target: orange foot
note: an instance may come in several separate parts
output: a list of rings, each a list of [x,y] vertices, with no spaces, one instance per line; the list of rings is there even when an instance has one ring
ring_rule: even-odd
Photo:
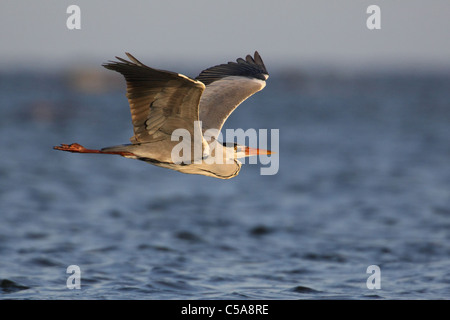
[[[126,157],[136,157],[133,153],[122,151],[105,151],[93,149],[88,149],[77,143],[73,143],[69,145],[65,144],[61,144],[60,146],[54,146],[53,149],[58,150],[71,152],[76,153],[88,153],[107,154],[111,154],[120,155]]]
[[[61,144],[60,146],[54,146],[53,149],[58,150],[71,152],[78,153],[101,153],[101,151],[99,150],[95,150],[87,149],[81,145],[77,143],[73,143],[69,145],[65,144]]]

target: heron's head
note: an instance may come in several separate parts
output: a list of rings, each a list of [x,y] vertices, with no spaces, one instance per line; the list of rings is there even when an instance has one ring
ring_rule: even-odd
[[[226,143],[226,142],[222,144],[225,148],[228,155],[233,155],[235,159],[258,155],[269,155],[273,153],[269,150],[254,148],[253,148],[235,143]]]

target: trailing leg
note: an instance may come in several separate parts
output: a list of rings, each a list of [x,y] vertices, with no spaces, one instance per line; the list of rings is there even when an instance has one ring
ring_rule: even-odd
[[[134,156],[134,154],[129,152],[121,151],[105,151],[94,149],[88,149],[77,143],[73,143],[69,145],[65,144],[61,144],[60,146],[54,146],[53,149],[58,150],[76,153],[89,153],[108,154],[114,154],[124,156]]]

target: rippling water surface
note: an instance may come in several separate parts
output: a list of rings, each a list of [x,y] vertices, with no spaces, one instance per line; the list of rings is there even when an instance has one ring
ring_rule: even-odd
[[[280,129],[280,170],[275,176],[261,176],[259,164],[246,164],[238,177],[227,181],[183,174],[136,161],[113,156],[72,154],[52,150],[53,145],[76,142],[94,148],[126,143],[132,132],[123,82],[107,79],[89,90],[78,80],[65,74],[0,73],[0,299],[386,299],[450,299],[450,76],[391,74],[378,76],[272,72],[267,87],[240,107],[227,122],[227,128]],[[66,285],[68,265],[78,265],[81,271],[81,290],[69,290]],[[370,264],[380,266],[381,289],[368,289],[366,283]]]

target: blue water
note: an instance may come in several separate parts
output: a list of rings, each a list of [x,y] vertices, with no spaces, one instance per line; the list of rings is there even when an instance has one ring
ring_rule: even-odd
[[[127,143],[132,131],[122,79],[99,79],[99,87],[84,88],[77,79],[64,73],[0,73],[0,298],[5,299],[450,299],[450,75],[380,73],[376,75],[274,71],[265,89],[240,106],[227,123],[227,128],[280,129],[280,168],[276,175],[260,175],[260,164],[246,164],[235,179],[223,180],[184,174],[116,156],[72,154],[53,150],[53,145],[76,142],[91,148]],[[68,265],[78,265],[81,271],[81,289],[67,289]],[[369,289],[366,284],[370,264],[380,266],[380,289]]]

